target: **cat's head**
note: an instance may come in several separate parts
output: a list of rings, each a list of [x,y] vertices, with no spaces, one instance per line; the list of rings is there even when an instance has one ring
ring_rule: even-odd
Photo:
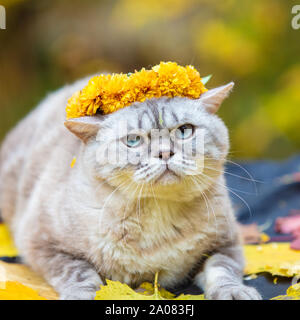
[[[149,99],[142,103],[136,103],[108,115],[99,115],[68,120],[65,124],[67,128],[84,142],[84,154],[82,167],[90,174],[97,179],[106,181],[131,197],[156,195],[156,197],[176,199],[183,197],[188,198],[204,190],[215,181],[216,177],[221,174],[221,170],[229,149],[228,131],[224,123],[215,114],[223,101],[228,95],[234,84],[230,84],[210,90],[201,95],[199,99],[192,99],[181,97],[168,98],[166,97]]]

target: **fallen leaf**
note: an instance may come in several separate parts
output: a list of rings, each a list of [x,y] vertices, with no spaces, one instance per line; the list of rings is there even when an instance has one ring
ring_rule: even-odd
[[[126,284],[122,284],[121,282],[117,281],[106,280],[107,285],[102,285],[101,284],[99,292],[98,290],[96,294],[95,300],[141,300],[139,299],[147,300],[147,298],[141,294],[137,293]]]
[[[7,263],[0,261],[0,277],[1,281],[21,283],[21,284],[34,290],[41,296],[49,300],[53,300],[58,299],[58,295],[50,285],[40,276],[25,265],[17,264]]]
[[[268,272],[274,275],[284,276],[288,277],[292,277],[296,275],[300,275],[300,250],[292,250],[290,247],[290,243],[267,243],[269,244],[253,245],[245,245],[244,249],[246,260],[245,274],[251,274],[263,272]]]
[[[268,272],[275,275],[291,277],[296,275],[300,275],[300,250],[293,250],[289,247],[291,243],[267,243],[269,244],[251,245],[244,245],[244,249],[246,260],[245,274],[254,274],[262,272]],[[101,287],[97,294],[96,299],[100,300],[107,299],[111,300],[115,299],[124,300],[137,300],[141,299],[146,300],[160,300],[164,299],[187,300],[195,299],[200,300],[204,299],[204,295],[181,295],[177,297],[173,294],[159,287],[157,283],[153,285],[149,283],[142,284],[140,289],[145,292],[140,293],[135,291],[125,284],[115,281],[107,280],[107,285]],[[49,299],[58,299],[57,293],[40,277],[26,266],[17,264],[8,264],[0,261],[0,270],[5,271],[6,281],[18,282],[35,290],[43,297]],[[17,251],[10,237],[8,229],[2,224],[0,224],[0,256],[17,256]]]
[[[173,294],[164,289],[159,288],[158,282],[158,272],[155,276],[154,286],[149,283],[143,283],[137,291],[136,291],[131,288],[126,284],[123,284],[117,281],[106,280],[107,285],[102,285],[100,290],[97,291],[95,300],[204,300],[204,295],[186,295],[182,294],[177,297]]]
[[[287,290],[286,295],[283,295],[277,296],[271,299],[272,300],[300,300],[300,285],[299,283],[292,286],[290,286]]]
[[[251,274],[245,277],[244,278],[245,282],[246,281],[252,280],[257,278],[259,277],[255,274]]]
[[[72,160],[70,165],[72,169],[74,167],[77,160],[77,159],[75,156]]]
[[[183,294],[182,294],[178,296],[174,299],[172,300],[205,300],[204,294],[198,295],[193,295],[187,294],[189,295]]]
[[[261,243],[265,243],[269,241],[270,239],[270,238],[267,234],[263,233],[261,233],[260,236]]]
[[[203,294],[199,295],[181,294],[180,295],[176,297],[176,295],[168,291],[163,288],[159,288],[160,295],[165,299],[168,300],[205,300],[204,296]],[[152,295],[154,294],[155,288],[155,284],[154,282],[154,286],[150,283],[146,282],[142,284],[141,284],[140,288],[147,290],[142,294]]]
[[[5,283],[1,283],[0,290],[0,300],[47,300],[39,295],[36,291],[29,287],[25,286],[22,283],[9,281]]]
[[[7,227],[3,224],[0,224],[0,256],[13,257],[17,256],[18,254],[18,252],[14,244],[9,231]]]

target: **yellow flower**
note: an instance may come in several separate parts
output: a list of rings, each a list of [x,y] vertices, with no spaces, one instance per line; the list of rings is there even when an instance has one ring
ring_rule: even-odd
[[[158,98],[162,96],[174,97],[176,96],[187,97],[193,99],[199,98],[201,94],[207,91],[201,80],[199,72],[192,66],[180,66],[173,62],[163,62],[155,66],[150,70],[143,69],[127,75],[123,74],[113,74],[94,76],[89,82],[87,86],[80,91],[75,93],[69,100],[66,109],[68,119],[84,116],[88,116],[96,114],[98,110],[104,114],[108,114],[130,105],[135,102],[142,102],[153,97]]]

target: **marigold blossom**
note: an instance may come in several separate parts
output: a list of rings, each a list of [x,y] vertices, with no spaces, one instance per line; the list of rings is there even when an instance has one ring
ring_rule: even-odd
[[[66,108],[67,118],[75,118],[83,116],[90,116],[95,115],[99,111],[103,114],[108,114],[130,105],[135,102],[141,102],[151,98],[158,98],[163,96],[172,97],[178,96],[196,99],[207,90],[201,80],[199,72],[191,65],[184,67],[172,62],[163,62],[155,66],[150,70],[142,69],[133,73],[125,74],[103,74],[91,78],[86,87],[75,93],[69,100]]]

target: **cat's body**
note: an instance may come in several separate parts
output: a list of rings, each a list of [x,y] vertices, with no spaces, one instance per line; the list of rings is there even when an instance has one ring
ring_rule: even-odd
[[[84,79],[49,96],[10,133],[3,144],[0,157],[0,206],[4,219],[10,226],[17,246],[25,260],[31,267],[42,274],[55,288],[63,299],[78,298],[92,298],[99,285],[105,278],[122,281],[135,286],[144,281],[153,281],[155,272],[159,272],[159,281],[163,287],[171,287],[184,281],[192,273],[196,275],[196,283],[203,286],[209,298],[229,298],[254,299],[259,297],[255,290],[242,285],[241,280],[243,260],[235,221],[222,173],[224,160],[228,149],[227,129],[219,119],[192,100],[181,98],[152,100],[126,108],[105,117],[99,116],[94,124],[87,119],[85,123],[70,121],[64,127],[66,100],[76,91],[82,89],[88,80]],[[192,178],[173,173],[178,171],[173,163],[174,172],[169,171],[155,182],[139,184],[138,176],[134,181],[133,174],[142,173],[143,166],[136,168],[132,165],[123,167],[109,163],[109,159],[101,159],[101,166],[95,156],[100,146],[104,150],[109,141],[109,130],[114,129],[120,119],[132,121],[131,127],[141,126],[146,132],[156,126],[170,128],[194,121],[206,131],[207,143],[205,150],[206,161],[201,182],[196,175]],[[196,110],[182,111],[178,105],[191,104],[190,108],[197,108],[197,117],[193,116]],[[155,161],[170,161],[170,156],[165,158],[155,157]],[[216,105],[221,103],[227,92],[223,89],[223,95]],[[76,160],[74,167],[70,165],[75,156]],[[99,128],[100,140],[96,138]],[[214,107],[209,100],[207,106]],[[213,255],[209,260],[206,255]]]

